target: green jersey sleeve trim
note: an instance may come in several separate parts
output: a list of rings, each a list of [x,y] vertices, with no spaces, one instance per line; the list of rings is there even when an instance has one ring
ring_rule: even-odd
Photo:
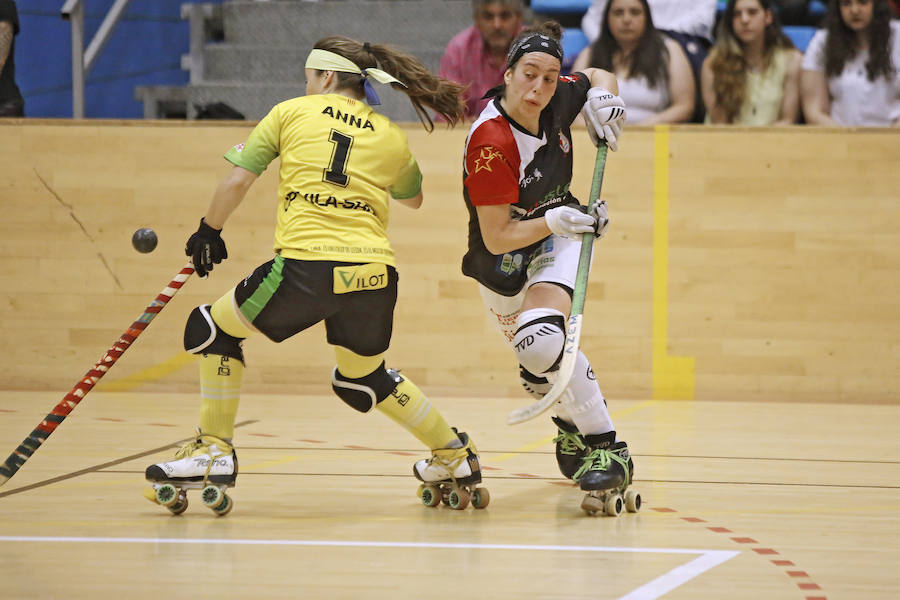
[[[264,119],[260,121],[250,134],[245,143],[235,146],[225,153],[224,158],[233,164],[248,170],[259,176],[264,172],[269,164],[279,156],[279,144],[280,122],[277,105],[268,114]]]
[[[400,177],[389,189],[391,196],[396,199],[406,199],[415,197],[421,192],[423,176],[414,157],[410,157],[410,162]]]

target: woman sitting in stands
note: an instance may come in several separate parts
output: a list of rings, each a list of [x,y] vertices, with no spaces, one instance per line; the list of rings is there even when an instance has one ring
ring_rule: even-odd
[[[647,0],[613,0],[606,5],[599,38],[580,53],[572,68],[573,73],[588,67],[600,68],[614,73],[619,83],[619,95],[628,107],[628,123],[645,125],[686,122],[693,117],[696,96],[694,77],[687,57],[679,44],[661,33],[654,26]]]
[[[813,37],[803,59],[801,79],[801,94],[804,113],[808,123],[835,126],[900,126],[900,22],[891,21],[891,10],[887,0],[830,0],[825,27]]]
[[[701,78],[702,95],[707,111],[706,123],[756,126],[777,125],[789,125],[796,122],[799,114],[799,80],[802,55],[782,31],[773,12],[772,0],[729,0],[719,27],[716,43],[704,63]]]

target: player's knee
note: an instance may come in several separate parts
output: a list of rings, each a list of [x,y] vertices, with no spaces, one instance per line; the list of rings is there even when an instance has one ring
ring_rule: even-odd
[[[356,410],[365,413],[371,411],[380,402],[390,395],[402,379],[395,372],[386,370],[383,362],[376,370],[361,378],[351,378],[343,376],[336,366],[333,370],[332,377],[332,387],[335,393],[347,404]]]
[[[518,328],[512,342],[514,351],[521,366],[532,374],[541,374],[551,371],[557,367],[562,355],[565,341],[565,317],[560,311],[549,308],[536,308],[521,313],[518,319]]]
[[[187,351],[196,354],[214,354],[237,359],[243,363],[244,359],[241,344],[244,338],[234,337],[227,333],[215,322],[210,313],[210,305],[202,305],[194,309],[190,314],[186,323],[184,335],[184,346]]]

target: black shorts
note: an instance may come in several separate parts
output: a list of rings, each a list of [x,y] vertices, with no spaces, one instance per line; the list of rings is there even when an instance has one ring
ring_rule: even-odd
[[[390,266],[377,264],[294,260],[277,256],[272,260],[262,265],[235,287],[236,303],[244,316],[261,332],[274,342],[280,342],[324,320],[329,344],[341,346],[363,356],[373,356],[385,352],[389,347],[392,334],[393,313],[397,298],[398,276],[396,269]],[[382,275],[373,275],[365,272],[366,268],[381,271]],[[354,280],[353,275],[356,270],[366,275]],[[343,286],[338,271],[344,274]],[[338,286],[342,287],[342,293],[335,293]],[[354,290],[345,289],[352,285]]]

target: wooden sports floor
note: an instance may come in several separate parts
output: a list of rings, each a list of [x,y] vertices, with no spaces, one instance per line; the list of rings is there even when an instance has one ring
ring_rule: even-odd
[[[414,125],[405,129],[425,175],[426,207],[392,212],[391,231],[402,277],[390,362],[422,386],[450,423],[469,433],[480,451],[491,504],[482,510],[422,506],[410,465],[426,455],[411,436],[378,413],[360,415],[339,401],[326,385],[334,358],[318,326],[279,346],[251,337],[236,437],[240,468],[232,513],[218,518],[191,491],[188,511],[178,517],[143,498],[145,466],[171,457],[199,420],[196,366],[180,346],[184,320],[195,305],[211,302],[270,256],[276,170],[268,170],[225,231],[231,257],[207,279],[193,278],[112,370],[0,490],[0,599],[182,598],[441,599],[894,600],[900,597],[900,303],[900,145],[897,132],[818,129],[631,128],[607,168],[603,187],[614,224],[595,250],[582,343],[607,397],[617,430],[633,451],[643,510],[614,517],[586,515],[580,508],[582,494],[557,472],[548,416],[509,428],[506,414],[530,401],[518,387],[514,359],[486,317],[473,284],[458,273],[466,228],[458,166],[465,130],[427,134]],[[220,155],[245,138],[253,124],[0,120],[0,460],[5,460],[184,264],[183,247],[226,167]],[[130,246],[131,231],[154,226],[161,244],[153,254],[139,255]],[[583,197],[593,162],[591,152],[579,153],[573,187]],[[572,147],[590,148],[582,129]]]
[[[0,491],[0,558],[6,572],[0,598],[206,597],[261,598],[416,598],[466,594],[489,598],[765,599],[894,599],[900,589],[897,570],[900,503],[900,452],[894,430],[900,416],[898,407],[712,402],[611,400],[616,425],[634,448],[637,483],[645,503],[640,513],[590,517],[580,510],[581,493],[558,475],[550,441],[554,429],[545,417],[513,428],[503,425],[507,411],[519,405],[512,397],[433,397],[451,422],[467,430],[480,448],[491,503],[483,510],[424,507],[418,500],[410,463],[424,454],[412,438],[379,414],[360,415],[325,395],[247,395],[242,401],[237,436],[241,469],[231,514],[217,518],[191,491],[188,511],[177,517],[141,497],[144,467],[172,455],[174,445],[190,435],[189,425],[196,421],[196,401],[192,394],[95,393],[91,395]],[[3,392],[0,438],[11,449],[59,399],[47,392]]]

